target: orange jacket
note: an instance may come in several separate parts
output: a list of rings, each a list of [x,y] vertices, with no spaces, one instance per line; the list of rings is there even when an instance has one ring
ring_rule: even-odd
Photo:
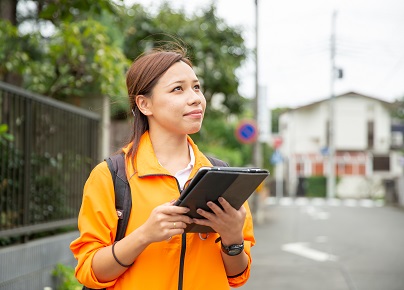
[[[91,288],[123,289],[128,290],[152,289],[177,290],[182,281],[182,289],[204,290],[209,289],[214,289],[218,290],[241,286],[246,282],[250,274],[251,260],[250,249],[255,243],[251,213],[246,202],[247,215],[244,227],[245,251],[249,257],[248,267],[241,276],[233,278],[227,278],[221,255],[220,243],[214,243],[218,237],[218,233],[211,233],[206,240],[202,240],[199,235],[191,233],[174,236],[169,240],[150,244],[137,258],[134,264],[116,280],[104,283],[98,281],[92,270],[91,263],[94,255],[98,249],[112,244],[115,238],[117,223],[112,179],[106,163],[102,162],[93,169],[84,187],[83,199],[78,220],[80,236],[69,245],[78,263],[75,270],[77,279],[83,284]],[[152,147],[148,132],[142,136],[138,151],[136,165],[137,171],[135,175],[130,161],[126,164],[129,183],[131,188],[132,200],[132,210],[128,224],[127,233],[131,232],[145,222],[155,207],[179,197],[180,191],[176,179],[159,164]],[[195,154],[195,165],[192,171],[192,177],[201,166],[211,166],[210,162],[198,149],[189,136],[188,138]]]

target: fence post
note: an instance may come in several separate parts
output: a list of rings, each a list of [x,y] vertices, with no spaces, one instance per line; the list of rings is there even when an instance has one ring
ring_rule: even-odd
[[[101,156],[100,160],[102,160],[110,155],[110,126],[111,122],[110,105],[109,97],[107,96],[103,96],[103,101],[102,112],[101,119],[102,117],[101,126],[101,151],[100,149]]]
[[[24,203],[23,216],[23,225],[27,227],[30,223],[29,217],[30,207],[31,178],[31,155],[32,149],[31,151],[32,141],[32,125],[33,121],[32,114],[32,100],[27,99],[25,103],[24,110],[25,108],[24,117],[24,140],[25,138],[24,147],[24,174],[23,199]],[[29,238],[27,234],[23,236],[24,242]]]

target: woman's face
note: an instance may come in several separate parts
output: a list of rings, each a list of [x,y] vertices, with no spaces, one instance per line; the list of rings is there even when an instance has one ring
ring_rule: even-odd
[[[202,123],[206,106],[206,101],[200,87],[200,84],[192,68],[184,62],[180,61],[171,66],[159,80],[153,89],[151,98],[143,98],[144,105],[148,108],[142,111],[148,118],[150,131],[157,131],[157,133],[192,134],[200,130]]]

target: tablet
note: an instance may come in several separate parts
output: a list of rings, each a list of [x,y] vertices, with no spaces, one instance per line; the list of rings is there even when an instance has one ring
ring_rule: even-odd
[[[241,167],[201,167],[198,171],[187,187],[182,192],[175,205],[187,207],[191,210],[186,214],[192,218],[204,218],[195,211],[199,208],[211,212],[210,208],[207,205],[208,200],[214,202],[221,207],[218,201],[219,196],[225,198],[232,206],[238,210],[242,205],[270,173],[266,170],[257,168]],[[193,232],[202,233],[215,232],[212,228],[195,224],[189,224],[184,232]]]

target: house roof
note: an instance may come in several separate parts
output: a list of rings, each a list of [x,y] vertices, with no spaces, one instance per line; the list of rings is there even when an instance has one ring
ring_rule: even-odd
[[[384,105],[389,107],[393,105],[393,103],[389,102],[373,97],[365,95],[355,92],[351,91],[340,95],[335,96],[335,98],[340,98],[349,95],[352,97],[359,97],[371,99],[379,102],[383,104]],[[313,107],[321,103],[326,102],[330,100],[330,98],[326,98],[326,99],[321,100],[298,107],[294,108],[292,108],[289,110],[287,111],[293,111]]]

